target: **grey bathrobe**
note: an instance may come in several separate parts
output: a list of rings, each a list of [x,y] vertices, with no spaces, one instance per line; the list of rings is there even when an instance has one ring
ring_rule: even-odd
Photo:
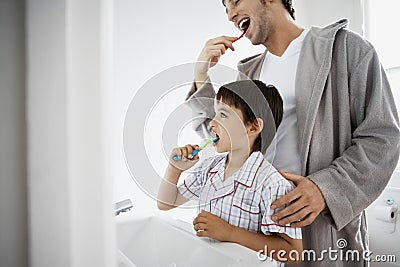
[[[301,175],[308,177],[319,187],[325,199],[327,207],[315,220],[312,224],[302,229],[304,250],[312,249],[316,251],[316,258],[320,257],[323,250],[337,250],[337,260],[331,261],[328,254],[324,254],[324,261],[314,261],[311,253],[310,261],[299,264],[303,266],[369,266],[368,262],[363,260],[362,252],[368,249],[368,237],[365,210],[380,194],[387,184],[398,161],[399,153],[399,127],[397,111],[388,81],[375,50],[370,43],[358,35],[346,29],[347,20],[342,20],[323,28],[312,27],[305,37],[299,59],[295,83],[298,137],[298,142],[301,160]],[[188,97],[194,111],[205,116],[213,117],[213,108],[202,105],[201,97],[214,97],[215,93],[211,83],[206,83],[200,88],[191,90]],[[238,65],[239,78],[258,79],[265,53],[242,60]],[[196,126],[199,132],[208,130],[208,120]],[[349,253],[346,261],[346,250],[359,250],[360,261],[356,260],[356,254]],[[348,245],[341,250],[337,245],[338,240],[344,238]]]

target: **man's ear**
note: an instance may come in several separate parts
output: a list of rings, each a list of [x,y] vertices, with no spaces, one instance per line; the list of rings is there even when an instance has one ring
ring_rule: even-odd
[[[248,134],[251,135],[256,135],[260,134],[263,129],[264,125],[264,123],[262,119],[261,118],[257,118],[250,126],[249,124],[248,130]]]

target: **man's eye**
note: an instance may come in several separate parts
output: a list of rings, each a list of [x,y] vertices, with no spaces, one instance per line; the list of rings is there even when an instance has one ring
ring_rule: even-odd
[[[222,112],[220,113],[221,117],[222,118],[226,118],[228,116],[224,113]]]
[[[236,5],[241,1],[239,0],[235,0],[234,3]]]

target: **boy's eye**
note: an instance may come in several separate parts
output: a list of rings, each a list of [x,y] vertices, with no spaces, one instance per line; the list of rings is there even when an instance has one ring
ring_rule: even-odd
[[[221,112],[220,113],[221,118],[227,118],[227,115],[225,113]]]
[[[234,3],[236,5],[241,1],[239,0],[235,0]]]

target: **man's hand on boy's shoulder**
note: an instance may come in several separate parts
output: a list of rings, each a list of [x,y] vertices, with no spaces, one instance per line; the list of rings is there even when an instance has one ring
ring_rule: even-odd
[[[282,176],[293,182],[297,186],[293,190],[284,196],[278,199],[271,204],[271,208],[274,209],[287,205],[287,206],[272,216],[272,219],[281,225],[284,225],[290,223],[292,227],[303,227],[311,224],[316,218],[326,207],[326,202],[318,186],[309,179],[299,175],[287,172],[279,171]]]

